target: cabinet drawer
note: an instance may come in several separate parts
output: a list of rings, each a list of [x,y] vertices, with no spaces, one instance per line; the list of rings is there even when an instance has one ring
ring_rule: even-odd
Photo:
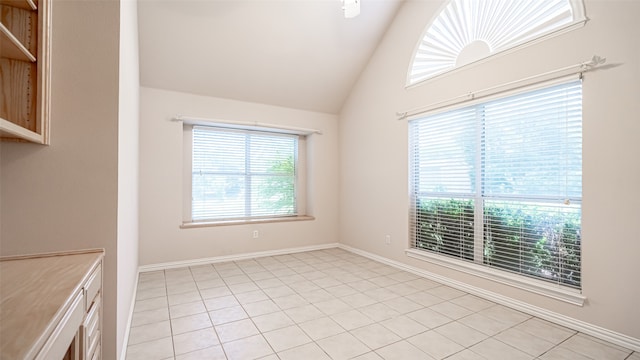
[[[86,317],[82,325],[81,331],[82,345],[81,351],[85,356],[86,359],[90,359],[100,345],[101,332],[100,325],[100,320],[101,306],[100,297],[97,297]]]
[[[98,343],[96,350],[91,358],[91,360],[100,360],[101,358],[101,347]]]
[[[90,309],[91,305],[95,298],[97,294],[100,290],[102,285],[102,280],[101,265],[99,265],[94,271],[87,282],[85,289],[85,300],[86,302],[85,309]]]
[[[86,353],[86,359],[93,358],[94,358],[99,351],[101,343],[100,341],[101,333],[102,332],[98,331],[93,335],[95,336],[89,340],[92,341],[92,342]]]

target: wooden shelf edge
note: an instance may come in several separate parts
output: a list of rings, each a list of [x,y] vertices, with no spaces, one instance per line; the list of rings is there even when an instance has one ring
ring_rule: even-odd
[[[27,254],[15,255],[0,256],[0,261],[7,261],[29,259],[38,258],[59,256],[78,255],[95,253],[99,254],[104,255],[106,249],[102,248],[90,248],[86,249],[73,250],[37,253],[31,253]]]
[[[2,47],[3,53],[2,57],[25,61],[36,62],[37,60],[36,58],[6,27],[3,23],[0,22],[0,35],[4,36],[8,40],[9,46],[5,45]]]
[[[16,139],[20,139],[40,144],[45,144],[45,140],[42,134],[39,134],[29,130],[21,127],[7,120],[0,118],[0,138]]]
[[[14,0],[0,0],[0,5],[4,5],[8,6],[15,7],[26,10],[37,10],[37,6],[34,0],[24,0],[20,1]]]
[[[37,76],[38,90],[36,99],[37,103],[37,120],[39,123],[39,132],[42,136],[42,143],[46,145],[50,145],[50,120],[51,98],[51,15],[51,0],[39,0],[39,15],[38,19],[39,23],[39,36],[41,40],[38,45]]]

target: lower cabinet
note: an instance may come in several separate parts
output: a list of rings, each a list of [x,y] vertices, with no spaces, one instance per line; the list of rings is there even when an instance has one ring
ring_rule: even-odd
[[[102,266],[100,263],[92,272],[70,309],[56,328],[53,335],[45,345],[36,358],[36,360],[51,360],[59,358],[59,352],[67,350],[61,359],[78,360],[92,360],[101,358],[101,334],[102,272]]]
[[[0,360],[18,359],[31,360],[98,360],[102,358],[102,261],[104,254],[103,249],[64,253],[18,256],[0,258],[0,280],[3,290],[0,294],[0,316],[3,320],[0,324]]]

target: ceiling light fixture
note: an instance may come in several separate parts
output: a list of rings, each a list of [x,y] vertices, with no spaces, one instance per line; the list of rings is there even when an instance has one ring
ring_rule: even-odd
[[[344,17],[347,18],[353,18],[359,15],[360,13],[360,1],[362,0],[342,0],[343,6],[342,8],[344,12]]]

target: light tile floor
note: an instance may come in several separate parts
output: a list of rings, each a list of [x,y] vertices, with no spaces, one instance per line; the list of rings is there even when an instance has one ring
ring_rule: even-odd
[[[551,323],[340,249],[330,249],[247,260],[141,273],[127,351],[127,360],[149,360],[278,359],[285,360],[348,359],[369,360],[380,359],[419,360],[439,359],[462,360],[503,359],[640,360],[640,354],[624,348]]]

